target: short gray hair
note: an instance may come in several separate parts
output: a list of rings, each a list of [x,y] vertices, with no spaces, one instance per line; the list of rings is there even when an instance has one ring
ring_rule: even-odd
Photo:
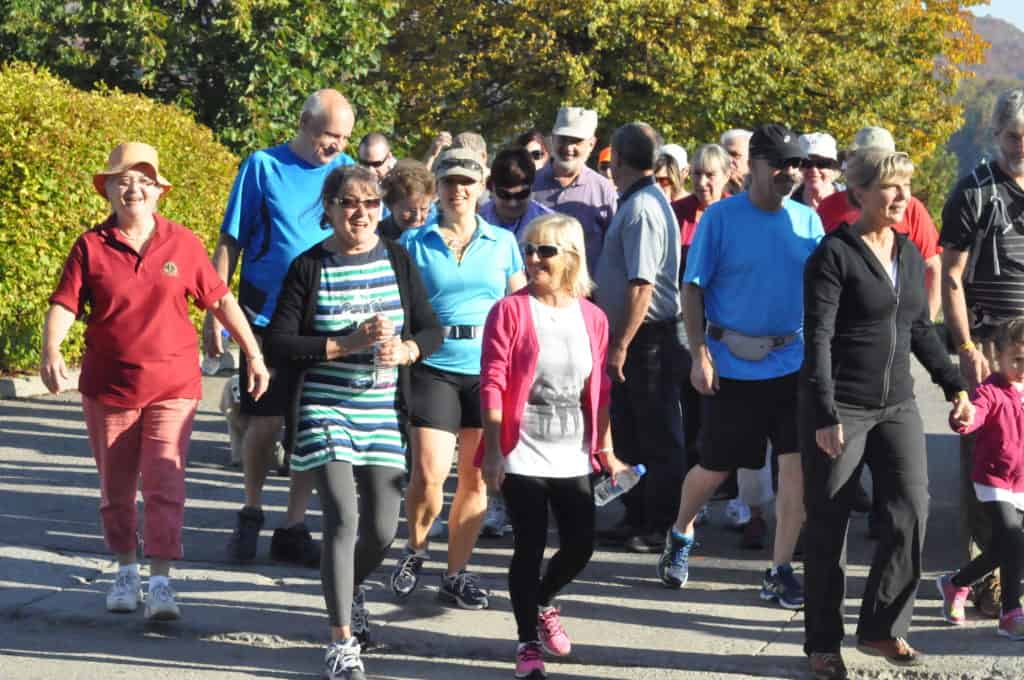
[[[1000,135],[1008,126],[1024,124],[1024,89],[1012,89],[1004,92],[997,98],[992,117],[993,134]]]
[[[850,188],[867,189],[874,185],[886,183],[901,177],[911,177],[914,171],[914,165],[907,154],[873,147],[869,147],[854,152],[847,160],[845,175]],[[853,191],[849,191],[847,197],[851,205],[859,209],[861,206]]]
[[[742,139],[744,141],[748,141],[752,135],[752,131],[738,128],[733,128],[721,134],[720,141],[720,145],[724,147],[730,144],[734,140]]]
[[[315,92],[308,96],[303,105],[300,117],[300,122],[307,121],[319,123],[325,119],[330,102],[325,101],[333,98],[338,104],[352,111],[352,115],[355,116],[355,110],[351,103],[340,93],[336,90],[329,88],[323,88]]]
[[[723,146],[716,144],[706,144],[701,146],[694,152],[691,163],[691,168],[692,172],[707,171],[713,166],[717,165],[723,172],[728,173],[731,165],[731,157]]]
[[[613,134],[611,141],[611,146],[620,160],[628,166],[638,171],[649,171],[654,169],[656,161],[657,152],[663,145],[663,141],[660,135],[652,126],[643,122],[632,122],[619,127]]]

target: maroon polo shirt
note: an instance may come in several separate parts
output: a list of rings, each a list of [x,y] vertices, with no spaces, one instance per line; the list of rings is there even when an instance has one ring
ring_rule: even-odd
[[[229,290],[213,268],[204,245],[190,230],[155,214],[156,227],[144,254],[140,256],[117,229],[115,216],[83,234],[73,246],[50,302],[67,308],[86,322],[85,350],[79,384],[80,393],[112,406],[134,409],[172,398],[200,399],[201,391],[197,334],[188,314],[190,298],[203,310],[220,300]]]

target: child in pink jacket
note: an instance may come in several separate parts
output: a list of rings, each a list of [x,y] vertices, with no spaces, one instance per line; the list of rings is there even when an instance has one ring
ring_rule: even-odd
[[[977,433],[972,481],[978,498],[991,520],[993,531],[991,541],[984,552],[958,571],[937,577],[937,585],[943,600],[943,618],[958,626],[965,621],[964,605],[972,585],[997,568],[1001,570],[1002,604],[998,633],[1013,640],[1024,640],[1024,612],[1021,607],[1021,579],[1024,572],[1024,441],[1024,317],[1003,324],[997,332],[995,340],[999,370],[977,387],[972,399],[975,411],[962,421],[950,423],[961,434]]]

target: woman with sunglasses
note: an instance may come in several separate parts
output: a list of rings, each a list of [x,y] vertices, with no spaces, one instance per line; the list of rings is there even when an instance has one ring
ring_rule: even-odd
[[[552,213],[528,224],[523,243],[529,282],[526,288],[499,301],[489,313],[484,331],[481,370],[481,401],[485,443],[476,458],[489,488],[504,495],[516,538],[509,570],[509,589],[518,630],[515,678],[544,677],[543,651],[560,657],[570,653],[571,644],[552,599],[582,571],[593,553],[595,512],[590,474],[604,466],[613,476],[627,467],[614,456],[609,422],[610,378],[604,369],[608,342],[608,322],[603,312],[585,298],[593,287],[586,264],[583,230],[576,218]],[[559,535],[559,549],[551,558],[542,578],[541,565],[547,541],[549,504],[555,516]]]
[[[405,505],[409,531],[408,543],[391,576],[390,584],[395,596],[404,601],[416,588],[428,553],[428,531],[443,506],[443,486],[458,448],[458,482],[449,513],[449,535],[447,569],[441,581],[439,598],[467,609],[482,609],[488,606],[487,592],[479,586],[476,576],[465,570],[476,543],[487,504],[487,493],[479,470],[472,461],[482,435],[479,400],[480,352],[484,320],[494,303],[525,284],[522,258],[513,234],[492,225],[476,214],[475,207],[484,186],[485,170],[476,153],[466,148],[450,148],[439,157],[434,167],[439,199],[439,215],[437,223],[404,232],[401,239],[421,271],[431,303],[445,329],[442,347],[412,373],[411,431],[412,467]]]
[[[797,201],[817,210],[822,201],[843,188],[842,186],[837,186],[836,181],[840,171],[836,140],[827,133],[816,132],[800,135],[799,142],[807,156],[801,161],[802,184],[793,192],[792,198]]]
[[[438,349],[443,335],[419,273],[405,249],[377,235],[381,206],[380,189],[374,171],[357,165],[336,168],[326,179],[322,190],[323,226],[333,231],[329,237],[294,260],[287,274],[268,331],[265,348],[274,365],[289,365],[301,371],[289,426],[292,470],[315,470],[324,519],[324,549],[320,567],[332,641],[326,651],[323,678],[353,680],[365,678],[360,645],[368,640],[367,614],[359,584],[379,566],[396,533],[406,468],[405,447],[400,427],[410,396],[409,366]]]

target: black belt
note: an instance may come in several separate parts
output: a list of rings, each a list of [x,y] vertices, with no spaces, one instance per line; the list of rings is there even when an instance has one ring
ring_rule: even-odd
[[[443,326],[445,338],[458,340],[467,339],[474,339],[482,336],[484,326],[460,325],[454,326]]]
[[[712,323],[708,322],[706,329],[707,335],[711,338],[717,341],[721,341],[728,329],[722,327]],[[796,333],[782,336],[762,336],[766,339],[770,340],[773,347],[778,348],[786,345],[794,340]]]

